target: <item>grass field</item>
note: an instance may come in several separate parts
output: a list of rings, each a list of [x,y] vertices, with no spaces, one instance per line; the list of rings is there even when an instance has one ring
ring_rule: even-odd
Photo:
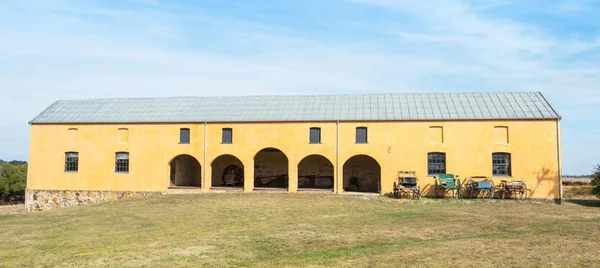
[[[114,266],[139,267],[190,266],[250,266],[254,267],[299,266],[396,267],[400,266],[443,267],[496,267],[500,266],[537,267],[597,267],[600,262],[600,208],[568,203],[562,206],[557,205],[510,201],[397,200],[384,197],[313,194],[258,194],[243,194],[160,195],[43,212],[0,215],[0,266],[28,266],[95,267]],[[590,200],[589,205],[600,201]]]

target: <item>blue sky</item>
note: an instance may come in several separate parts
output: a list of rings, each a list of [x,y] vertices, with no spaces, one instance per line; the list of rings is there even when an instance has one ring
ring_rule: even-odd
[[[57,99],[93,97],[119,97],[199,95],[408,92],[514,91],[542,91],[562,116],[563,166],[565,174],[590,173],[593,166],[600,162],[600,32],[597,21],[600,16],[600,0],[568,1],[517,0],[465,1],[441,0],[424,1],[362,0],[205,0],[201,1],[119,0],[58,0],[30,1],[0,0],[0,112],[3,116],[0,127],[0,159],[28,159],[29,120]]]

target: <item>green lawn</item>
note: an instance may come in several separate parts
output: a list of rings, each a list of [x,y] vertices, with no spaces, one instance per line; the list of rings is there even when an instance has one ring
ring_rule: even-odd
[[[385,266],[458,267],[511,267],[591,267],[600,265],[600,208],[569,203],[562,206],[512,201],[397,200],[384,197],[313,194],[228,194],[160,195],[43,212],[0,215],[0,266],[46,266],[79,267],[129,266],[133,267],[200,266],[331,266],[362,267]],[[592,206],[597,200],[589,200]]]

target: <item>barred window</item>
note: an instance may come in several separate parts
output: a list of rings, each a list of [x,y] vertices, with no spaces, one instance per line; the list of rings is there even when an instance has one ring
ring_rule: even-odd
[[[232,144],[232,129],[230,128],[223,128],[222,131],[222,143],[225,144]]]
[[[317,144],[321,143],[321,128],[315,127],[311,128],[310,127],[309,136],[309,143],[313,144]]]
[[[69,152],[65,153],[65,171],[68,172],[78,172],[78,152]]]
[[[190,142],[190,129],[188,128],[181,128],[180,131],[180,144],[189,144]]]
[[[428,175],[434,175],[445,174],[446,172],[446,153],[433,152],[432,153],[428,153]]]
[[[116,155],[115,172],[126,173],[130,172],[129,171],[129,153],[127,152],[117,152]]]
[[[510,153],[493,153],[492,156],[492,169],[493,173],[491,173],[495,176],[510,176],[512,175],[511,170],[511,157]]]
[[[367,143],[368,141],[368,136],[367,127],[357,127],[356,130],[356,143]]]

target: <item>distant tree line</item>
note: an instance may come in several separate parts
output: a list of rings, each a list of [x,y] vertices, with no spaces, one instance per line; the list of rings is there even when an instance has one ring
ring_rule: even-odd
[[[593,175],[563,175],[563,178],[589,178]]]
[[[11,161],[7,162],[0,160],[0,202],[7,202],[20,201],[24,200],[26,186],[27,174],[27,163],[23,161]]]
[[[6,163],[10,165],[15,165],[15,166],[27,164],[27,162],[25,161],[20,161],[16,160],[10,161],[7,162],[2,160],[1,158],[0,161],[0,165]]]

